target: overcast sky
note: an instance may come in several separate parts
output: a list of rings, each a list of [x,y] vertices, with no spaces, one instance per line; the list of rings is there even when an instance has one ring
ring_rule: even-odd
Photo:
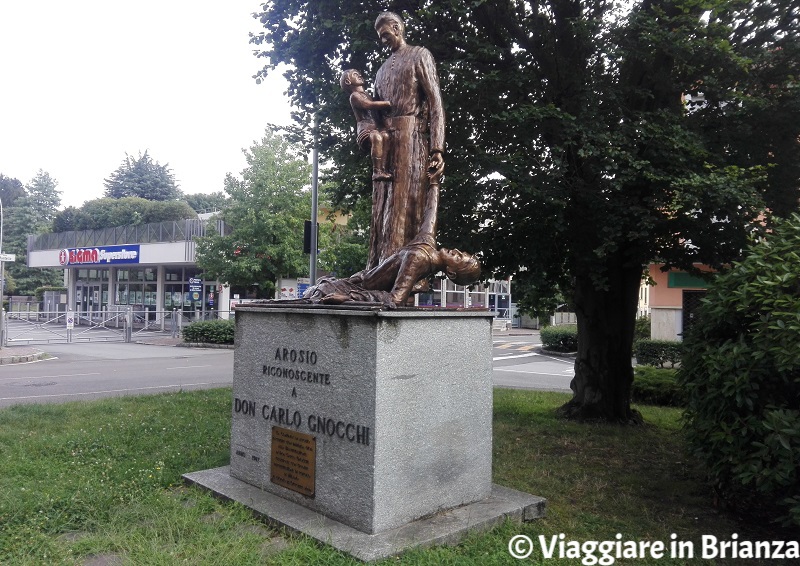
[[[248,32],[258,32],[260,23],[249,15],[260,8],[259,0],[222,0],[215,2],[179,0],[0,0],[0,172],[27,184],[40,168],[57,180],[63,205],[80,206],[84,201],[102,197],[104,180],[122,163],[126,153],[135,156],[147,149],[154,160],[169,165],[184,193],[221,191],[226,172],[239,173],[245,166],[242,150],[261,138],[268,123],[287,124],[290,120],[285,81],[277,75],[257,86],[252,77],[264,63],[252,55],[255,46],[248,44]]]

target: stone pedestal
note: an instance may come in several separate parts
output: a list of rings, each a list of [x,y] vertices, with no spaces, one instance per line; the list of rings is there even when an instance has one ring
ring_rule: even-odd
[[[230,477],[366,535],[381,535],[443,512],[487,500],[491,496],[492,402],[491,316],[487,311],[409,310],[302,307],[271,305],[238,307],[236,317]],[[187,474],[188,480],[203,484],[196,474]],[[543,501],[536,497],[538,508],[543,509]]]

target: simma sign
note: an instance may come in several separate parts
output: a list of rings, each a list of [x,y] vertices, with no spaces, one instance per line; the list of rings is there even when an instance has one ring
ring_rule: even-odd
[[[69,248],[60,250],[59,255],[59,262],[62,266],[77,265],[106,264],[122,264],[139,263],[139,245],[129,245],[127,246],[109,246],[90,248]]]

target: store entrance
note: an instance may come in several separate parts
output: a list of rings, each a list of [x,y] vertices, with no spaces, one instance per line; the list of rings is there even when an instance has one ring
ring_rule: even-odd
[[[89,320],[96,320],[102,318],[102,309],[103,307],[101,299],[102,286],[99,284],[85,284],[76,288],[76,302],[80,317],[83,317]]]

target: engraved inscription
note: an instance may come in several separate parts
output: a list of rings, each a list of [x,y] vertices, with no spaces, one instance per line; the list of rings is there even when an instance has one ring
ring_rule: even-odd
[[[256,406],[254,401],[247,400],[243,400],[238,398],[234,398],[234,412],[239,413],[250,416],[255,416]]]
[[[265,403],[261,405],[261,417],[268,423],[296,429],[304,428],[313,433],[367,446],[371,445],[371,430],[369,426],[363,424],[352,422],[339,416],[325,415],[313,412],[304,416],[300,410]],[[250,400],[234,398],[234,410],[236,414],[251,416],[255,413],[255,402]]]
[[[290,368],[279,366],[263,365],[262,369],[262,373],[273,377],[279,377],[294,380],[323,385],[330,385],[330,375],[327,373],[307,371],[296,368]]]
[[[318,354],[312,350],[284,348],[276,348],[271,364],[262,364],[262,374],[269,376],[304,382],[311,384],[331,385],[331,376],[315,367],[318,361]]]
[[[317,361],[317,354],[315,351],[307,350],[299,350],[284,348],[277,348],[274,360],[287,362],[316,365]]]
[[[302,417],[298,411],[293,411],[293,412],[286,408],[281,408],[264,404],[262,408],[262,417],[266,420],[279,424],[290,426],[294,426],[295,428],[299,428],[302,422]]]
[[[272,430],[270,467],[271,471],[271,482],[306,496],[313,497],[315,492],[316,440],[313,436],[273,425]]]

